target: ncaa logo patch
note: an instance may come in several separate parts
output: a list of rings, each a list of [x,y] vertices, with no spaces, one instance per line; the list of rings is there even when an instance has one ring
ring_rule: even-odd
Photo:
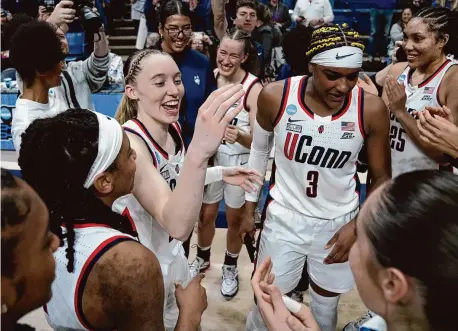
[[[403,74],[399,76],[397,81],[399,82],[397,83],[403,83],[406,78],[406,76],[407,75]]]
[[[297,107],[295,105],[291,104],[286,107],[286,111],[288,115],[294,115],[297,111]]]

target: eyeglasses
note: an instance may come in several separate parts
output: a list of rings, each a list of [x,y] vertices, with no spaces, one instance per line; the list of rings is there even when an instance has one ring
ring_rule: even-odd
[[[181,32],[184,36],[185,37],[190,37],[192,33],[192,27],[186,27],[182,29],[181,29],[177,27],[173,27],[169,28],[165,27],[165,31],[166,29],[170,37],[174,38],[178,37]]]
[[[257,15],[257,14],[253,12],[251,13],[243,12],[239,12],[238,14],[237,12],[237,17],[243,19],[247,18],[248,17],[252,19],[256,19]]]

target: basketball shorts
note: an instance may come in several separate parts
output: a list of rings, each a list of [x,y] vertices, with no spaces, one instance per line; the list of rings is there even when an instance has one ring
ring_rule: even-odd
[[[241,187],[227,184],[222,181],[219,181],[206,186],[203,199],[203,203],[208,204],[213,204],[219,202],[224,198],[226,205],[235,209],[241,208],[245,202],[245,191]],[[214,166],[240,166],[246,168],[248,162],[249,154],[230,155],[221,153],[216,153],[214,160]]]
[[[175,283],[177,282],[181,283],[183,287],[187,286],[191,279],[191,276],[187,259],[186,259],[182,245],[180,245],[180,252],[176,255],[174,260],[166,264],[161,264],[161,269],[163,274],[164,284],[164,326],[167,331],[175,330],[178,319],[179,311],[176,301],[175,292]]]

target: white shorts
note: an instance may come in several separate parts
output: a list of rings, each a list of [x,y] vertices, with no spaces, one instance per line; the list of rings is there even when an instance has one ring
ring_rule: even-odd
[[[241,187],[227,184],[222,181],[219,181],[206,186],[203,199],[203,203],[208,204],[213,204],[220,201],[224,198],[226,205],[235,209],[241,208],[245,202],[245,191]],[[216,153],[214,160],[215,166],[240,166],[246,168],[249,158],[249,154],[230,155],[221,153]]]
[[[308,273],[310,278],[316,285],[328,291],[336,293],[347,293],[354,287],[354,279],[350,269],[349,262],[325,265],[323,261],[333,249],[324,249],[325,245],[341,227],[353,219],[358,214],[358,209],[348,214],[332,220],[309,217],[284,207],[274,200],[268,206],[265,222],[261,233],[257,259],[258,265],[269,255],[274,265],[272,271],[275,275],[275,283],[283,293],[288,293],[296,287],[300,279],[306,258],[307,258]]]
[[[178,320],[179,310],[177,306],[175,294],[175,283],[180,282],[185,288],[191,280],[191,276],[189,268],[188,261],[185,256],[183,247],[180,244],[180,251],[176,256],[174,260],[167,264],[161,264],[164,282],[164,326],[167,331],[171,331],[175,329]]]

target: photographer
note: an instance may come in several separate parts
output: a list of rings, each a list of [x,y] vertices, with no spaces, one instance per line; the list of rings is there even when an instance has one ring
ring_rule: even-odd
[[[54,87],[49,90],[49,110],[47,113],[55,115],[69,108],[81,108],[95,110],[92,98],[92,94],[100,89],[104,83],[106,79],[109,66],[109,50],[108,41],[106,37],[102,26],[94,36],[94,51],[86,60],[71,62],[65,64],[60,75],[61,79],[60,85]],[[67,24],[73,21],[78,10],[82,12],[81,8],[75,10],[75,2],[64,0],[57,4],[47,21],[57,27],[56,33],[61,43],[61,47],[64,57],[68,55],[69,49],[68,42],[65,35],[68,29]],[[23,132],[31,122],[29,112],[16,112],[13,121],[13,130],[19,142]],[[20,94],[24,93],[22,79],[18,73],[18,88]],[[46,117],[46,114],[38,114],[34,110],[34,118]],[[96,25],[89,25],[84,22],[82,23],[88,27],[92,28]],[[77,19],[84,20],[84,16]],[[19,146],[14,145],[18,151]]]

